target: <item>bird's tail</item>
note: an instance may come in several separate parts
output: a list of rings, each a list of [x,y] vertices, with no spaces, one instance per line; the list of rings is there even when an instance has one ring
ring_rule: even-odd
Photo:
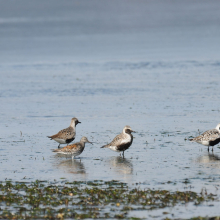
[[[109,145],[105,145],[100,148],[107,148],[108,146]]]
[[[46,136],[51,139],[51,140],[57,137],[57,134],[50,136]]]

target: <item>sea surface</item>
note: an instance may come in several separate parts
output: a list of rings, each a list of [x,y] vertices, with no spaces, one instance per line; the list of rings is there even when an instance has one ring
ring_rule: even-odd
[[[1,0],[0,5],[0,153],[0,181],[8,180],[29,182],[39,180],[61,183],[66,181],[119,180],[133,187],[175,190],[190,190],[198,192],[205,190],[219,195],[220,179],[220,145],[214,146],[214,152],[208,152],[205,146],[189,142],[187,138],[196,136],[206,130],[214,128],[220,121],[220,12],[220,1],[180,0],[163,0],[149,1],[115,0],[109,1],[87,0],[83,1],[33,0]],[[84,152],[75,160],[54,154],[51,149],[56,149],[59,144],[46,138],[69,126],[72,117],[77,117],[82,123],[77,125],[75,142],[86,136],[94,145],[87,144]],[[195,216],[219,215],[219,203],[214,202],[211,206],[204,205],[196,207],[192,204],[148,212],[140,211],[132,211],[132,216],[160,219],[165,217],[174,218],[191,218]],[[130,125],[135,132],[133,144],[125,153],[124,161],[117,152],[99,148],[109,142],[120,133],[125,125]],[[164,216],[164,212],[170,213]]]

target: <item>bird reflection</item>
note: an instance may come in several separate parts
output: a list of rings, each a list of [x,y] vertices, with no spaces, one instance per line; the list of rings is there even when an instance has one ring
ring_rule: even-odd
[[[71,160],[73,159],[66,159],[68,160],[63,160],[58,164],[57,165],[58,168],[66,170],[64,171],[66,172],[76,174],[85,174],[86,172],[85,167],[81,160],[77,159]]]
[[[113,167],[116,172],[120,174],[132,174],[133,172],[133,166],[130,160],[125,158],[123,160],[123,158],[119,156],[117,157],[112,157],[109,161],[111,167]]]
[[[220,168],[220,156],[216,154],[212,153],[214,152],[210,153],[208,151],[208,153],[204,155],[197,158],[196,161],[198,163],[206,164],[208,168],[209,166],[212,167]]]

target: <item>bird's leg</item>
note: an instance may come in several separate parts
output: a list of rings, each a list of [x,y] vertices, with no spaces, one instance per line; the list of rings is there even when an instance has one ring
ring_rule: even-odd
[[[60,144],[59,143],[58,148],[60,148]]]
[[[213,145],[212,147],[212,153],[213,151]]]
[[[74,159],[74,155],[72,155],[72,161]]]
[[[124,158],[124,150],[123,152],[123,160]]]
[[[208,153],[209,151],[209,145],[208,147]]]

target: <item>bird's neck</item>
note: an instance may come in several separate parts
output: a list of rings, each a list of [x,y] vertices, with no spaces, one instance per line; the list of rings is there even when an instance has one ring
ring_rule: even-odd
[[[85,147],[85,142],[80,141],[81,146],[84,147]]]
[[[123,132],[123,134],[127,136],[128,137],[129,135],[132,139],[133,137],[134,136],[130,133]]]
[[[70,126],[71,127],[75,130],[75,123],[71,123]]]

